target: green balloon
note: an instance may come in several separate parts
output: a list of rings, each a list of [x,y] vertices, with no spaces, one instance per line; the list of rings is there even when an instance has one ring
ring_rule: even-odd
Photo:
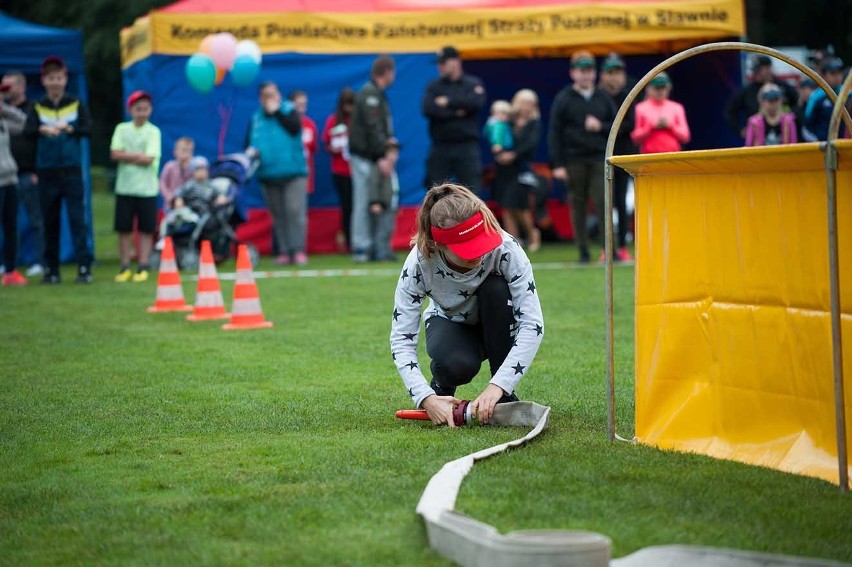
[[[211,57],[201,53],[196,53],[187,60],[186,67],[186,76],[189,83],[193,88],[202,93],[207,93],[211,91],[215,84],[216,74],[216,69]]]

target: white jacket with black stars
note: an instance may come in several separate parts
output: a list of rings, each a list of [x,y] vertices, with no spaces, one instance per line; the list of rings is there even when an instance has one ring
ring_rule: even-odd
[[[441,254],[433,254],[427,261],[417,248],[413,248],[406,259],[396,288],[390,338],[392,357],[416,408],[427,396],[435,394],[423,374],[417,355],[417,349],[424,299],[429,299],[422,318],[428,319],[437,316],[459,323],[472,325],[478,323],[478,299],[475,292],[484,280],[491,274],[502,276],[508,282],[516,323],[511,331],[514,338],[513,346],[503,363],[490,382],[511,393],[530,367],[543,337],[543,317],[530,261],[517,241],[503,232],[503,244],[485,255],[480,266],[466,273],[459,273],[449,267]]]

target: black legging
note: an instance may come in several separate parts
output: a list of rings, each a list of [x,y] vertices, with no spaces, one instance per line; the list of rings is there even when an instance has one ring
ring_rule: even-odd
[[[490,275],[477,290],[479,323],[474,325],[453,322],[438,316],[432,317],[426,321],[426,343],[427,353],[431,359],[432,387],[438,396],[454,395],[457,386],[469,383],[478,373],[483,360],[488,359],[492,376],[497,372],[512,347],[513,338],[510,332],[515,323],[510,291],[507,282],[500,276]]]
[[[0,214],[2,214],[3,234],[4,241],[3,248],[4,267],[6,273],[11,273],[17,266],[18,235],[17,226],[18,201],[16,185],[7,185],[0,188]]]
[[[352,180],[351,176],[342,175],[334,173],[333,176],[334,185],[339,198],[342,217],[342,226],[347,248],[351,248],[351,234],[352,198]]]

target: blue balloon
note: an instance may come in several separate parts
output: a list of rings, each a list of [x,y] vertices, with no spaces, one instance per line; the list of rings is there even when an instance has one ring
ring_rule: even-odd
[[[187,61],[185,70],[187,79],[190,85],[199,92],[204,93],[211,91],[214,86],[216,78],[216,69],[211,57],[201,53],[196,53],[190,57]]]
[[[260,67],[259,63],[249,54],[242,54],[237,56],[230,72],[232,79],[237,86],[245,86],[253,82],[257,77],[259,73]]]

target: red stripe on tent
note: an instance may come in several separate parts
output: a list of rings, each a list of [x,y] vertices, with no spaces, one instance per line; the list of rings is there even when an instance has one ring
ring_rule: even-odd
[[[330,208],[309,208],[307,245],[309,254],[326,253],[338,253],[336,242],[336,235],[341,226],[339,209]],[[262,255],[271,254],[271,234],[272,224],[267,209],[249,209],[247,221],[238,227],[237,234],[239,242],[253,244]],[[407,206],[400,209],[396,221],[396,226],[392,241],[393,249],[399,251],[408,250],[410,241],[416,230],[416,217],[419,206]],[[573,238],[573,230],[570,219],[570,207],[558,199],[550,199],[547,204],[548,212],[556,231],[562,238],[569,239]],[[501,211],[493,202],[488,204],[499,218]]]
[[[170,13],[268,13],[302,12],[311,13],[333,12],[360,13],[449,10],[517,8],[526,7],[559,6],[606,4],[647,4],[649,0],[461,0],[351,0],[346,2],[344,6],[337,0],[244,0],[237,2],[230,0],[183,0],[155,11]]]

